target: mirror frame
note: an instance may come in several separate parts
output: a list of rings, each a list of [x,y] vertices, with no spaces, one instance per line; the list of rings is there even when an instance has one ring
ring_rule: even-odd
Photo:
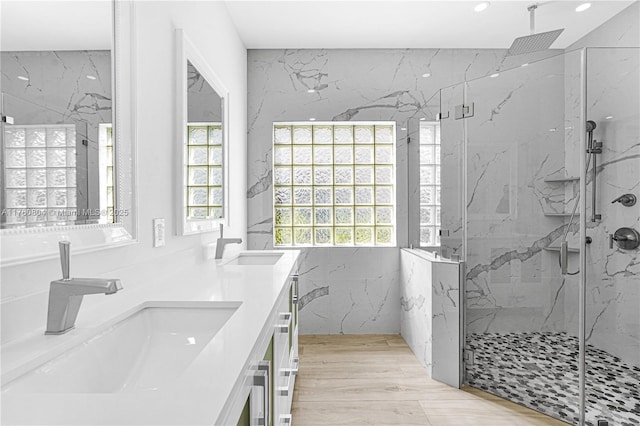
[[[175,176],[176,235],[186,235],[217,231],[220,224],[228,225],[229,219],[228,176],[228,145],[229,123],[228,114],[229,92],[201,54],[186,35],[183,29],[175,29],[176,47],[176,137],[177,142],[176,153],[177,158]],[[223,178],[223,219],[188,219],[186,209],[188,174],[187,130],[188,120],[188,104],[187,61],[191,63],[222,99],[222,120]]]
[[[135,63],[135,6],[132,0],[112,0],[112,49],[111,53],[112,67],[112,117],[115,141],[114,152],[116,171],[114,177],[116,189],[115,208],[119,211],[127,211],[128,215],[116,215],[116,223],[4,229],[0,230],[1,250],[0,267],[11,266],[51,259],[58,257],[58,240],[72,241],[74,254],[93,252],[137,243],[138,220],[137,215],[136,140],[135,116],[136,110],[135,80],[136,76]]]

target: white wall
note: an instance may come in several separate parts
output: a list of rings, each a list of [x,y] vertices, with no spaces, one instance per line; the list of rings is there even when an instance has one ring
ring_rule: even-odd
[[[568,51],[584,47],[640,47],[640,9],[640,2],[635,2],[606,22],[574,43],[566,49]]]
[[[126,291],[133,291],[139,282],[152,281],[167,271],[186,267],[202,260],[202,243],[214,241],[218,233],[181,237],[175,236],[174,202],[175,120],[175,28],[182,28],[229,90],[230,182],[230,226],[226,234],[246,239],[246,66],[246,50],[229,18],[224,3],[217,2],[158,1],[140,1],[135,3],[137,48],[137,152],[139,243],[131,246],[72,257],[71,275],[88,277],[109,276],[121,278]],[[51,260],[19,266],[2,268],[1,300],[2,330],[2,343],[32,332],[41,332],[45,325],[49,282],[61,276],[59,261]],[[152,248],[152,218],[166,218],[167,244],[161,248]],[[85,308],[96,302],[85,301]],[[82,308],[77,321],[82,322]],[[240,245],[228,249],[239,250]],[[86,297],[99,299],[104,296]]]

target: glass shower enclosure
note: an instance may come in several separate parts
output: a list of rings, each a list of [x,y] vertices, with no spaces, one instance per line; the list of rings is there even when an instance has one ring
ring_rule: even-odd
[[[640,49],[622,48],[580,49],[440,90],[440,119],[442,154],[442,248],[445,253],[460,255],[466,265],[464,285],[465,383],[521,404],[571,424],[639,425],[640,419],[640,251],[632,242],[640,226],[640,208],[630,202],[640,196]]]

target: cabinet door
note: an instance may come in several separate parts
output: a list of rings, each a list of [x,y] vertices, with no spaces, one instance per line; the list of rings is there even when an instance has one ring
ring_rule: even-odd
[[[274,426],[274,421],[273,400],[274,394],[273,365],[273,335],[269,341],[269,345],[264,355],[263,359],[259,361],[252,374],[252,383],[250,392],[237,423],[238,426]]]
[[[293,345],[294,339],[294,334],[297,333],[298,317],[298,302],[299,298],[298,287],[299,278],[297,274],[291,277],[291,286],[289,292],[289,303],[290,311],[292,314],[292,325],[290,330],[289,343],[289,350],[291,351]]]
[[[261,425],[272,426],[274,425],[274,391],[275,381],[273,380],[274,376],[274,337],[272,337],[264,356],[262,364],[267,370],[269,379],[264,389],[268,390],[265,404],[266,408],[266,414],[267,422],[262,422]]]

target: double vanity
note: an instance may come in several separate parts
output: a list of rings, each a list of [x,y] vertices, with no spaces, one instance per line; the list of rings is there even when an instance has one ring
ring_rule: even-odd
[[[291,404],[297,368],[297,250],[286,251],[245,251],[230,259],[213,260],[173,272],[160,282],[136,283],[123,282],[124,289],[108,296],[90,296],[84,301],[74,328],[62,335],[45,335],[44,330],[2,347],[2,424],[119,425],[285,425],[291,422]]]
[[[241,148],[246,141],[238,127],[246,121],[241,104],[229,104],[230,89],[235,99],[244,98],[244,86],[224,45],[219,52],[208,32],[214,26],[209,19],[197,25],[179,2],[161,2],[153,5],[127,0],[99,2],[58,2],[36,9],[24,2],[3,2],[2,85],[3,104],[0,131],[3,150],[0,225],[3,329],[0,424],[63,425],[281,425],[290,423],[291,401],[297,369],[297,251],[249,251],[222,260],[225,244],[241,243],[241,238],[223,238],[223,224],[234,234],[246,234],[246,198],[229,195],[245,191],[246,157]],[[48,276],[59,240],[71,240],[88,270],[124,272],[113,278],[74,278],[63,260],[63,276]],[[220,227],[215,257],[210,253],[212,236],[198,238],[197,234],[213,233]],[[136,49],[153,39],[161,47]],[[204,243],[206,261],[197,253]],[[139,64],[152,68],[138,74]],[[153,233],[139,232],[151,224]],[[215,8],[216,1],[198,7]],[[161,170],[173,161],[173,170]],[[188,29],[174,27],[180,21]],[[25,53],[25,34],[30,42]]]

